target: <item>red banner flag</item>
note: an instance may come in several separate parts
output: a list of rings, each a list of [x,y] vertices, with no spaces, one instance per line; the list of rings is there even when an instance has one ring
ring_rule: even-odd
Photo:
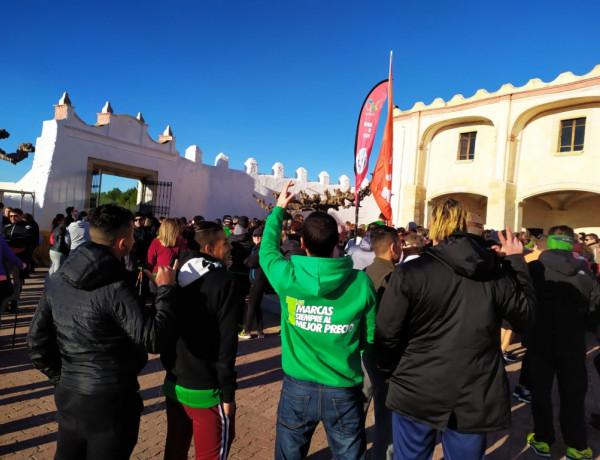
[[[388,81],[384,80],[376,85],[370,92],[363,103],[359,117],[355,142],[355,163],[354,167],[355,173],[355,198],[357,204],[358,202],[358,192],[365,177],[368,171],[368,165],[381,110],[387,96],[388,85]]]
[[[390,225],[392,221],[391,196],[393,161],[393,99],[392,76],[392,55],[390,55],[390,61],[388,99],[388,115],[384,131],[380,153],[374,171],[370,187],[374,197],[382,213]]]

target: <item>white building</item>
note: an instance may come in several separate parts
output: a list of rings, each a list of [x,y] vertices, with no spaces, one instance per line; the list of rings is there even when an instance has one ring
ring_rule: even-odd
[[[253,194],[269,203],[276,203],[271,192],[280,190],[286,180],[283,165],[278,162],[274,164],[272,174],[258,174],[258,162],[250,157],[245,163],[245,170],[229,169],[229,158],[223,152],[217,156],[213,165],[204,164],[201,150],[195,145],[188,147],[183,159],[176,148],[176,140],[169,126],[156,142],[150,137],[142,115],[133,116],[114,114],[108,101],[98,116],[96,125],[88,125],[77,116],[66,92],[55,107],[55,118],[44,122],[41,135],[37,140],[32,169],[17,183],[0,183],[0,189],[33,192],[35,196],[35,217],[43,230],[48,230],[55,213],[62,213],[70,204],[80,209],[88,209],[94,205],[94,197],[99,190],[102,173],[138,179],[138,203],[147,206],[157,215],[191,217],[201,215],[208,219],[220,218],[225,214],[264,217],[268,214],[254,199]],[[301,167],[296,172],[294,191],[304,190],[308,195],[338,188],[345,192],[350,186],[350,179],[344,175],[340,177],[338,185],[330,184],[329,175],[324,171],[320,173],[318,182],[308,182],[306,169]],[[32,209],[31,196],[5,193],[3,198],[7,206],[21,205],[27,213]],[[367,197],[361,212],[361,223],[375,221],[379,213],[372,197]],[[354,207],[338,211],[331,211],[340,222],[354,221]]]
[[[393,184],[395,191],[392,201],[395,222],[406,224],[409,220],[427,226],[432,208],[438,200],[450,195],[464,202],[469,209],[483,216],[486,228],[500,229],[509,224],[514,229],[530,229],[534,232],[547,231],[550,226],[565,224],[584,231],[598,231],[600,227],[600,64],[586,75],[576,76],[567,71],[548,84],[534,78],[518,89],[507,83],[493,94],[481,89],[468,99],[459,94],[446,102],[439,98],[428,105],[418,102],[411,110],[394,112],[394,163]]]

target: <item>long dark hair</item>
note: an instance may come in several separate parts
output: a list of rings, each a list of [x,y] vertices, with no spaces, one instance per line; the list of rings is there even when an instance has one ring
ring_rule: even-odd
[[[65,220],[65,216],[63,214],[59,213],[53,218],[51,226],[52,231],[53,233],[56,228],[56,227],[60,226],[59,233],[62,236],[64,236],[66,232]]]

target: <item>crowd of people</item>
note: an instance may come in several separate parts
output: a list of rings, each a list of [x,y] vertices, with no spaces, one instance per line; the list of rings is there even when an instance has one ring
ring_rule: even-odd
[[[193,438],[197,459],[224,459],[235,436],[236,355],[239,340],[265,338],[261,301],[265,293],[274,291],[280,299],[283,383],[277,413],[275,459],[305,459],[316,425],[323,423],[334,459],[360,459],[366,456],[365,416],[372,400],[375,418],[372,459],[430,459],[440,431],[445,459],[484,459],[487,433],[510,427],[510,392],[504,365],[519,359],[507,350],[517,334],[525,350],[518,386],[511,391],[518,400],[532,405],[533,428],[525,441],[537,455],[548,457],[555,438],[551,389],[556,376],[560,400],[560,425],[568,459],[587,459],[593,456],[587,442],[586,398],[586,331],[596,327],[600,295],[599,279],[600,243],[597,234],[576,234],[566,224],[553,227],[544,235],[485,230],[481,218],[450,197],[434,207],[429,229],[411,222],[404,228],[393,228],[380,219],[364,228],[338,222],[326,212],[304,212],[291,215],[285,210],[294,197],[292,181],[285,185],[267,221],[227,215],[215,220],[155,217],[111,205],[99,206],[88,215],[70,206],[52,222],[49,276],[26,338],[32,363],[54,383],[58,426],[57,458],[129,458],[137,440],[142,403],[137,376],[147,362],[147,353],[159,353],[166,372],[163,388],[167,420],[165,459],[184,459]],[[0,239],[0,293],[3,307],[19,298],[15,294],[32,262],[31,253],[39,235],[20,210],[10,209]],[[592,414],[591,424],[600,430],[600,415]],[[600,354],[593,360],[600,375]]]

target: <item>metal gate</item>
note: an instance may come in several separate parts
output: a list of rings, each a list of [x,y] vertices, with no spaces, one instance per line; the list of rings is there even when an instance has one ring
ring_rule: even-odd
[[[93,169],[92,172],[92,177],[90,194],[90,198],[89,209],[92,210],[101,204],[100,199],[102,179],[102,169]]]
[[[168,217],[169,215],[171,198],[172,182],[165,182],[145,179],[141,181],[142,185],[142,191],[139,208],[141,212],[147,213],[150,212],[155,216],[163,216]]]

